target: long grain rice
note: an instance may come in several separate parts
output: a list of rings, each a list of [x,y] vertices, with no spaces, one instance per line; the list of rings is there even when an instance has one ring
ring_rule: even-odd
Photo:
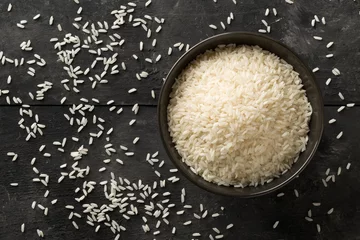
[[[298,75],[289,64],[272,54],[257,47],[228,45],[224,47],[209,51],[197,57],[180,75],[175,83],[168,108],[169,129],[177,150],[182,157],[183,161],[206,180],[220,184],[240,184],[246,185],[258,183],[263,178],[269,179],[289,169],[298,153],[305,148],[307,140],[308,124],[311,113],[311,107],[302,88],[301,81]]]

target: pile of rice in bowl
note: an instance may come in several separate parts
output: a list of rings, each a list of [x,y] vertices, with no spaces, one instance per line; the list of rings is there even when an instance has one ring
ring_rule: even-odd
[[[268,182],[287,171],[297,159],[300,152],[304,151],[308,139],[309,123],[312,111],[300,78],[298,73],[294,71],[292,66],[275,55],[256,46],[246,46],[226,45],[210,50],[199,56],[187,66],[175,81],[168,106],[168,124],[170,133],[176,148],[182,159],[195,173],[201,176],[206,180],[220,185],[255,186]]]

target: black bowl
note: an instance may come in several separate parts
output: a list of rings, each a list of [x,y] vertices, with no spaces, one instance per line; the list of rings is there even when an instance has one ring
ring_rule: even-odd
[[[316,81],[314,74],[293,51],[283,44],[268,37],[258,34],[243,32],[232,32],[218,35],[209,38],[197,44],[184,54],[178,60],[171,69],[161,90],[158,106],[158,118],[161,137],[166,150],[170,158],[176,166],[191,182],[204,189],[217,194],[242,197],[250,197],[257,196],[272,192],[284,186],[297,176],[308,164],[314,155],[321,139],[323,131],[323,104],[322,95]],[[295,71],[299,73],[307,95],[308,99],[312,106],[313,112],[309,126],[310,126],[309,138],[306,150],[300,154],[298,161],[294,163],[289,171],[269,183],[255,187],[236,188],[231,186],[222,186],[206,181],[200,176],[193,173],[190,169],[188,165],[183,162],[175,147],[169,132],[168,127],[167,107],[169,103],[169,96],[172,90],[172,86],[178,76],[186,66],[200,54],[204,53],[207,50],[216,48],[219,44],[256,45],[275,54],[293,66]]]

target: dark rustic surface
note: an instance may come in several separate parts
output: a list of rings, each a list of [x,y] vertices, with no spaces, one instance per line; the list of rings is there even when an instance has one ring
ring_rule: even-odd
[[[61,184],[56,183],[60,173],[59,166],[64,163],[72,164],[69,152],[80,146],[69,139],[64,154],[58,153],[51,143],[64,137],[78,136],[83,145],[87,144],[85,133],[77,134],[75,127],[70,127],[63,114],[68,112],[68,106],[59,106],[60,99],[64,96],[68,97],[66,104],[79,103],[79,98],[98,98],[102,101],[93,112],[106,120],[106,128],[115,127],[110,141],[117,147],[121,144],[130,145],[135,136],[140,136],[140,141],[133,149],[136,153],[134,157],[125,157],[120,151],[118,156],[124,160],[124,167],[112,162],[102,174],[97,170],[105,165],[102,160],[107,158],[103,149],[105,139],[99,140],[90,149],[89,155],[81,161],[92,168],[87,180],[101,181],[109,178],[110,171],[134,181],[140,178],[149,183],[157,179],[151,166],[144,162],[147,152],[160,151],[160,158],[166,162],[162,173],[168,177],[172,175],[168,172],[172,165],[162,148],[157,128],[156,111],[156,100],[151,98],[150,92],[153,88],[158,96],[164,75],[182,53],[174,49],[173,56],[167,57],[167,48],[180,41],[192,45],[207,37],[224,31],[210,29],[207,25],[225,21],[231,10],[236,18],[226,31],[242,30],[255,32],[262,27],[261,18],[271,22],[281,18],[279,22],[273,24],[270,36],[289,45],[313,68],[317,66],[321,69],[316,73],[325,101],[325,121],[335,117],[338,121],[333,125],[325,124],[324,136],[316,156],[300,177],[281,190],[286,195],[280,198],[274,194],[252,199],[237,199],[210,194],[193,185],[177,173],[181,181],[165,188],[173,193],[172,200],[180,210],[179,197],[181,188],[187,188],[187,203],[197,207],[201,202],[211,212],[221,212],[220,206],[226,207],[220,219],[207,218],[193,223],[190,227],[181,226],[181,222],[194,217],[170,215],[169,220],[178,227],[176,236],[169,234],[172,228],[161,226],[162,233],[155,239],[191,239],[191,232],[201,232],[204,236],[200,239],[206,239],[212,227],[224,228],[230,222],[236,226],[225,234],[226,239],[360,239],[360,196],[358,172],[360,168],[357,162],[360,155],[358,134],[360,130],[357,120],[360,116],[360,108],[356,107],[337,114],[337,107],[349,102],[360,103],[358,91],[360,86],[358,61],[359,39],[357,28],[360,22],[358,1],[297,1],[292,6],[281,1],[238,1],[236,6],[229,0],[220,0],[215,4],[211,0],[193,1],[154,0],[149,8],[138,7],[134,15],[141,16],[145,14],[166,18],[163,30],[156,36],[158,43],[154,50],[145,32],[130,26],[117,30],[126,40],[124,48],[115,48],[121,60],[127,62],[128,70],[107,78],[110,83],[92,90],[88,81],[81,88],[81,93],[66,92],[60,84],[61,80],[68,77],[56,59],[56,52],[49,41],[50,37],[60,37],[69,32],[78,32],[72,25],[78,6],[72,1],[21,1],[13,1],[13,9],[9,14],[6,10],[8,2],[0,2],[0,26],[1,30],[0,49],[12,58],[25,57],[29,60],[35,52],[39,54],[48,62],[45,68],[36,67],[36,77],[27,76],[25,67],[16,68],[8,63],[0,68],[0,89],[10,89],[10,96],[18,96],[26,103],[33,105],[32,110],[38,114],[42,123],[46,124],[45,136],[25,142],[25,132],[16,125],[20,119],[18,105],[7,106],[4,95],[0,97],[0,154],[1,158],[0,165],[0,240],[37,239],[36,228],[44,231],[46,239],[114,239],[113,234],[107,229],[103,228],[97,233],[81,219],[77,221],[81,229],[75,230],[67,218],[70,211],[64,209],[65,204],[74,204],[81,213],[81,206],[74,201],[74,189],[81,186],[82,181],[65,179]],[[110,12],[126,2],[107,0],[96,1],[80,0],[83,11],[81,15],[85,20],[113,22]],[[152,233],[145,235],[141,230],[139,218],[122,223],[128,230],[122,234],[122,239],[153,239]],[[32,157],[38,157],[36,167],[50,175],[49,198],[44,198],[45,187],[30,180],[35,177],[30,161]],[[46,80],[53,82],[54,86],[46,96],[44,101],[31,101],[27,93],[36,91],[36,85]],[[321,181],[328,167],[334,174],[340,165],[344,172],[325,188]],[[140,57],[155,57],[160,53],[164,56],[158,64],[150,64],[135,60],[130,56],[135,53]],[[109,111],[105,103],[112,98],[118,106],[124,106],[124,112],[120,115]],[[127,123],[136,116],[131,112],[131,106],[137,102],[141,105],[136,124],[130,128]],[[326,17],[327,25],[318,24],[316,28],[309,26],[314,14]],[[39,209],[30,209],[33,200],[49,207],[49,215],[45,217]],[[28,39],[32,40],[33,52],[20,51],[19,44]],[[101,187],[91,195],[90,201],[102,203],[104,200]],[[42,158],[37,149],[43,144],[47,144],[46,151],[53,153],[51,158]],[[138,82],[135,73],[145,69],[152,74],[148,78]],[[265,18],[264,13],[267,7],[276,7],[279,15]],[[86,54],[79,57],[77,65],[88,66],[92,61]],[[5,154],[10,151],[18,152],[19,158],[15,163]],[[29,20],[25,30],[17,28],[15,24],[23,19]],[[309,223],[304,218],[310,208],[313,213],[315,222]],[[145,39],[145,51],[139,55],[138,47],[140,39]],[[335,66],[343,73],[337,77],[333,77],[330,70]],[[50,15],[55,16],[54,26],[47,25]],[[6,78],[10,73],[13,79],[12,85],[6,85]],[[139,89],[136,94],[130,95],[126,92],[133,87]],[[334,46],[329,50],[324,46],[330,41],[335,41]],[[337,141],[335,137],[340,131],[344,131],[344,137]],[[324,40],[320,42],[313,39],[313,35],[323,36]],[[320,235],[316,230],[316,222],[323,226]],[[333,80],[329,86],[325,86],[325,80],[331,76]],[[281,222],[276,230],[271,228],[277,219]],[[26,232],[22,234],[19,227],[26,222]],[[31,18],[41,12],[41,18],[35,22]],[[336,56],[332,59],[326,59],[325,55],[331,52]],[[345,95],[345,102],[338,97],[339,90]],[[325,212],[334,206],[334,213],[329,216]],[[51,205],[50,201],[55,198],[60,199],[56,205]],[[320,207],[313,207],[311,202],[322,202]],[[351,169],[346,172],[345,167],[348,162],[352,163]],[[292,189],[298,189],[300,197],[296,198]],[[60,22],[64,32],[59,32],[56,27]],[[11,182],[18,182],[20,187],[10,187]],[[142,5],[145,1],[133,1]]]

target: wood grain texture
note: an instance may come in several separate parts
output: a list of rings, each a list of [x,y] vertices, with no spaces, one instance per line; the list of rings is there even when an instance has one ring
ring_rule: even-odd
[[[234,6],[230,0],[219,0],[217,5],[210,0],[193,1],[165,0],[154,1],[148,9],[142,7],[136,10],[135,16],[151,15],[166,18],[162,31],[156,36],[157,46],[153,49],[143,30],[127,26],[117,31],[126,41],[123,48],[114,48],[120,57],[119,62],[127,62],[128,70],[117,75],[107,77],[110,83],[92,90],[87,77],[80,94],[66,92],[60,84],[61,80],[68,77],[57,60],[56,53],[48,39],[55,37],[62,37],[65,33],[78,31],[72,26],[78,6],[72,1],[34,1],[16,0],[11,13],[6,12],[8,2],[0,2],[0,26],[2,33],[0,40],[0,50],[10,57],[32,59],[35,52],[48,61],[45,68],[36,67],[36,77],[31,77],[26,74],[27,67],[0,66],[0,89],[10,89],[10,96],[18,96],[25,102],[36,106],[32,107],[46,126],[44,137],[25,142],[25,132],[16,125],[20,119],[18,106],[6,106],[4,95],[0,97],[0,176],[0,240],[37,239],[36,228],[42,229],[47,239],[61,240],[96,239],[113,239],[112,233],[103,226],[97,235],[93,228],[85,224],[84,218],[76,220],[81,230],[75,230],[68,219],[69,211],[64,209],[65,204],[75,204],[77,212],[81,212],[81,205],[76,203],[74,189],[82,185],[82,181],[65,179],[63,183],[56,184],[61,171],[59,166],[64,163],[73,164],[69,153],[83,144],[87,146],[89,132],[97,128],[88,126],[81,134],[77,134],[77,128],[70,127],[63,115],[68,112],[67,106],[56,106],[65,95],[68,99],[67,104],[78,103],[81,97],[101,99],[100,106],[112,99],[125,111],[118,115],[105,106],[96,107],[94,113],[106,119],[105,129],[114,128],[111,139],[125,165],[121,166],[112,160],[103,174],[97,170],[106,165],[101,161],[107,157],[104,151],[105,139],[99,139],[90,149],[90,154],[80,162],[82,166],[91,165],[91,172],[87,180],[101,181],[110,178],[110,171],[134,181],[140,178],[148,184],[157,179],[153,168],[145,162],[146,153],[160,151],[160,158],[166,162],[161,172],[166,178],[173,175],[167,171],[173,166],[162,148],[157,128],[156,111],[157,101],[151,98],[150,92],[153,88],[158,96],[163,78],[182,52],[175,50],[171,57],[166,56],[167,48],[178,42],[192,45],[223,30],[211,30],[207,25],[225,21],[230,12],[234,12],[235,20],[225,31],[256,31],[263,26],[260,19],[265,19],[273,26],[270,36],[290,46],[313,68],[318,66],[320,70],[316,75],[323,92],[325,103],[325,121],[335,117],[338,121],[332,126],[326,125],[323,139],[316,156],[300,177],[281,190],[286,196],[277,199],[277,193],[253,199],[238,199],[213,195],[196,187],[177,173],[181,181],[165,188],[173,193],[172,202],[176,203],[176,209],[182,209],[179,201],[180,191],[184,186],[187,190],[187,203],[197,208],[201,202],[209,211],[222,213],[219,206],[224,206],[225,210],[220,218],[214,219],[208,217],[187,227],[181,225],[185,220],[193,219],[191,210],[181,217],[172,214],[168,219],[178,226],[177,234],[172,237],[170,227],[161,224],[162,233],[156,239],[191,239],[192,232],[201,232],[204,240],[214,226],[223,230],[228,223],[234,223],[236,227],[225,233],[226,239],[236,240],[311,239],[360,239],[360,210],[359,206],[360,196],[357,159],[360,154],[358,133],[360,128],[356,123],[360,116],[360,108],[348,109],[338,115],[336,107],[348,102],[360,103],[358,91],[360,84],[358,80],[359,42],[357,27],[360,22],[358,14],[359,2],[347,1],[311,1],[299,0],[293,5],[285,4],[283,0],[271,1],[260,0],[240,1]],[[83,21],[113,21],[110,12],[124,2],[105,0],[97,1],[81,0]],[[154,239],[151,234],[143,235],[140,217],[122,223],[127,229],[121,237],[127,240]],[[42,197],[46,188],[40,184],[31,182],[35,175],[30,164],[31,157],[37,157],[36,168],[50,175],[49,198]],[[45,80],[53,82],[54,86],[42,102],[31,101],[27,93],[37,91],[36,85]],[[324,188],[321,181],[328,167],[334,174],[340,165],[344,172],[328,188]],[[81,139],[78,144],[69,139],[64,154],[57,151],[51,142],[78,135]],[[157,65],[133,60],[132,53],[142,58],[149,57],[154,59],[159,53],[164,56]],[[327,25],[311,28],[310,22],[314,14],[326,17]],[[100,186],[89,196],[88,201],[106,203]],[[44,216],[39,209],[31,210],[31,204],[34,200],[49,207],[49,216]],[[94,60],[84,52],[76,61],[76,65],[87,66]],[[126,157],[119,149],[120,143],[130,146],[136,153],[134,157]],[[22,52],[19,47],[20,43],[28,39],[32,40],[33,52]],[[264,13],[267,7],[276,7],[280,15],[265,18]],[[134,75],[143,69],[151,73],[148,79],[138,81]],[[52,158],[43,158],[37,151],[42,144],[46,144],[45,152],[52,152]],[[15,162],[5,155],[9,150],[19,153],[19,159]],[[314,223],[305,222],[304,218],[311,207],[314,217]],[[136,116],[131,112],[131,105],[140,103],[140,113]],[[15,24],[23,19],[29,20],[25,29],[18,29]],[[343,73],[338,77],[333,77],[330,70],[335,66]],[[140,54],[138,48],[140,40],[144,40],[145,50]],[[24,221],[26,225],[26,234],[20,234],[20,226]],[[6,85],[6,78],[10,73],[13,79],[12,85]],[[334,45],[329,51],[325,46],[328,41],[335,41]],[[137,135],[141,140],[134,147],[131,142]],[[316,222],[322,225],[322,234],[316,232]],[[133,87],[138,89],[137,93],[130,95],[126,92]],[[133,127],[128,127],[128,122],[136,117],[137,121]],[[54,26],[48,26],[50,15],[54,16]],[[330,86],[324,86],[328,77],[334,78]],[[343,170],[348,162],[353,162],[350,171]],[[322,36],[324,40],[320,42],[313,39],[313,35]],[[334,53],[334,59],[324,59],[327,53]],[[339,140],[334,139],[341,130],[345,135]],[[342,102],[337,94],[340,90],[346,98]],[[272,226],[277,219],[281,222],[275,231]],[[35,22],[32,17],[41,12],[41,18]],[[325,214],[332,207],[336,208],[331,216]],[[311,202],[321,202],[321,207],[313,207]],[[300,197],[296,198],[292,189],[298,189]],[[55,198],[60,200],[53,207],[50,202]],[[59,32],[56,27],[60,22],[64,32]],[[18,182],[20,187],[10,187],[11,182]],[[151,27],[156,30],[157,24],[153,23]],[[141,1],[133,1],[141,5]]]
[[[346,110],[338,116],[336,107],[325,107],[325,120],[336,116],[338,121],[333,125],[326,124],[324,136],[316,155],[310,164],[300,176],[277,193],[253,199],[239,199],[219,196],[203,191],[182,177],[180,173],[175,174],[181,178],[180,182],[167,186],[163,191],[172,191],[171,201],[175,203],[177,211],[182,208],[179,199],[181,188],[185,187],[187,192],[186,204],[192,204],[195,209],[180,217],[173,214],[168,219],[178,226],[178,233],[173,237],[169,233],[171,229],[163,223],[161,228],[163,232],[157,239],[190,239],[193,232],[200,232],[204,235],[211,233],[211,227],[217,227],[223,230],[228,223],[233,223],[237,226],[224,235],[229,239],[356,239],[359,235],[358,224],[360,219],[358,203],[360,199],[357,157],[360,153],[358,146],[360,142],[358,135],[360,126],[349,124],[349,119],[358,119],[360,115],[360,108]],[[83,144],[87,146],[87,132],[77,135],[76,128],[70,128],[63,114],[68,112],[67,107],[52,107],[41,106],[31,108],[41,116],[40,121],[47,125],[44,136],[24,144],[22,131],[17,127],[18,113],[17,107],[0,107],[0,141],[2,145],[0,152],[0,174],[2,178],[0,185],[0,239],[36,239],[36,229],[41,228],[49,239],[112,239],[112,233],[104,227],[96,235],[93,228],[85,224],[84,218],[76,220],[81,230],[75,230],[67,218],[70,212],[63,207],[68,204],[76,205],[76,212],[81,212],[81,205],[75,202],[75,188],[82,186],[82,181],[65,179],[61,184],[57,184],[57,179],[60,175],[60,165],[64,163],[73,164],[69,154]],[[109,112],[107,107],[97,107],[93,113],[106,119],[105,129],[111,126],[115,128],[110,140],[119,152],[110,159],[120,158],[125,162],[123,167],[113,161],[106,165],[101,161],[107,157],[104,151],[105,138],[98,140],[89,149],[89,155],[79,162],[81,166],[91,165],[91,174],[85,179],[99,182],[110,178],[110,170],[118,176],[127,177],[131,181],[141,179],[147,184],[157,179],[152,167],[145,161],[146,153],[160,151],[159,159],[166,161],[161,173],[167,177],[173,176],[168,171],[173,165],[164,152],[159,137],[155,115],[156,107],[140,107],[136,125],[130,128],[126,125],[134,116],[130,107],[124,107],[124,111],[120,116]],[[122,223],[128,230],[122,234],[123,239],[153,239],[152,234],[144,235],[140,227],[140,216]],[[42,197],[46,189],[42,184],[30,182],[35,175],[30,164],[31,157],[37,157],[36,167],[41,171],[50,175],[49,198]],[[217,212],[222,213],[220,206],[225,206],[224,214],[216,219],[209,217],[200,221],[193,218],[191,213],[198,211],[200,202],[212,213]],[[51,142],[70,136],[78,136],[83,140],[77,143],[68,139],[65,153],[58,153]],[[344,172],[325,188],[320,179],[325,177],[326,168],[331,168],[331,174],[335,173],[340,165]],[[103,196],[102,187],[98,186],[86,202],[106,202]],[[34,200],[49,207],[49,215],[45,217],[39,209],[31,210],[31,204]],[[128,146],[136,153],[134,157],[126,157],[119,149],[120,143]],[[50,158],[43,158],[38,150],[42,144],[46,144],[45,152],[50,152],[54,155]],[[5,155],[9,150],[19,153],[19,159],[15,162]],[[309,209],[312,209],[314,222],[310,223],[304,219]],[[189,227],[181,226],[181,223],[190,219],[195,222]],[[20,234],[20,224],[26,223],[26,234]],[[317,234],[315,222],[321,224],[323,233]],[[341,129],[344,133],[344,137],[337,141],[335,137]],[[140,137],[138,144],[133,146],[131,142],[136,135]],[[276,220],[280,221],[279,227],[273,231],[272,226]],[[332,206],[336,209],[329,217],[326,213]],[[107,172],[99,173],[98,168],[107,166]],[[60,200],[53,207],[49,202],[55,198]],[[20,187],[10,187],[10,182],[18,182]],[[296,198],[292,189],[297,189],[301,197]],[[349,161],[353,164],[348,172],[345,168]],[[322,202],[320,207],[311,206],[313,202]],[[280,198],[275,196],[281,191],[286,195]],[[89,125],[85,131],[91,131],[95,128]]]
[[[175,43],[182,42],[191,46],[206,38],[224,31],[220,29],[220,21],[225,22],[231,11],[236,18],[226,31],[248,31],[255,32],[264,27],[260,20],[264,19],[271,24],[272,30],[269,36],[281,41],[296,51],[311,68],[319,67],[320,71],[316,75],[323,92],[326,105],[339,105],[344,104],[337,95],[340,90],[348,102],[360,103],[359,94],[358,67],[355,63],[359,61],[359,37],[355,28],[360,22],[357,9],[359,3],[351,1],[331,2],[327,1],[313,2],[302,0],[293,5],[286,4],[281,0],[269,2],[264,0],[252,1],[240,1],[236,6],[230,1],[222,1],[216,4],[209,0],[195,1],[154,1],[149,8],[137,7],[134,17],[142,17],[146,14],[166,18],[162,31],[158,34],[154,33],[158,25],[154,21],[150,24],[153,34],[151,39],[146,39],[146,32],[141,29],[126,25],[119,30],[109,32],[118,32],[126,41],[123,47],[115,47],[114,52],[119,53],[118,65],[123,61],[127,63],[128,70],[117,75],[105,76],[110,83],[99,86],[93,91],[86,76],[84,85],[79,87],[81,95],[67,92],[59,82],[68,77],[61,63],[57,62],[56,53],[48,39],[55,37],[62,38],[64,34],[70,32],[84,38],[83,34],[72,26],[78,6],[70,0],[59,2],[18,0],[14,6],[12,12],[0,15],[0,26],[2,30],[1,48],[9,58],[19,58],[32,59],[35,52],[40,55],[49,63],[43,68],[36,66],[36,77],[26,75],[27,67],[15,68],[9,64],[1,66],[0,79],[0,89],[10,89],[10,95],[19,97],[24,101],[34,104],[57,105],[63,96],[67,97],[69,103],[77,103],[80,97],[92,98],[96,97],[104,101],[114,99],[117,104],[129,105],[135,102],[145,105],[156,105],[156,101],[151,98],[150,90],[154,89],[158,95],[164,77],[179,56],[184,53],[174,49],[172,57],[167,56],[167,49]],[[115,19],[110,15],[110,11],[120,6],[118,2],[107,0],[95,1],[83,0],[81,5],[83,9],[81,24],[87,21],[107,21],[111,24]],[[46,80],[55,85],[43,102],[31,102],[27,92],[36,92],[36,85]],[[74,62],[74,66],[80,65],[84,69],[90,65],[95,57],[82,50]],[[325,26],[319,23],[313,29],[310,24],[314,14],[325,17],[328,22]],[[32,41],[33,51],[24,53],[19,47],[20,43],[29,39]],[[266,7],[277,7],[278,16],[264,17]],[[158,64],[148,64],[143,59],[147,57],[155,59],[158,54],[164,56]],[[142,70],[150,72],[148,79],[138,81],[135,75]],[[16,28],[16,23],[25,18],[29,21],[25,29]],[[339,68],[342,74],[336,77],[331,74],[332,67]],[[6,78],[10,73],[14,80],[10,87],[6,85]],[[138,92],[132,95],[127,94],[128,89],[136,87]],[[143,53],[139,51],[139,43],[143,39],[145,46]],[[208,27],[209,23],[219,25],[219,30],[213,30]],[[49,16],[54,16],[54,26],[48,26]],[[331,49],[326,49],[325,45],[331,41],[336,42]],[[325,86],[325,81],[330,77],[334,78],[330,86]],[[317,41],[313,39],[314,34],[323,37],[323,41]],[[31,19],[38,13],[43,14],[36,22]],[[327,53],[334,53],[335,57],[331,59],[324,58]],[[151,47],[151,41],[157,38],[157,47]],[[55,26],[60,23],[64,31],[59,32]],[[1,3],[1,9],[7,9],[7,3]],[[136,53],[140,60],[134,60],[131,56]],[[5,104],[5,99],[1,96],[0,104]],[[109,42],[108,37],[104,35],[104,43]],[[101,69],[97,68],[95,73],[101,73]]]

